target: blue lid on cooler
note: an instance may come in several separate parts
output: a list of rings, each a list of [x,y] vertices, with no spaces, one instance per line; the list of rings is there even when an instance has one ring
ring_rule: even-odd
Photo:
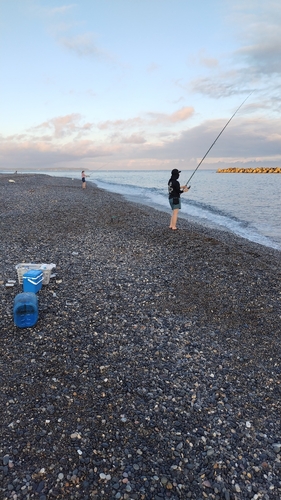
[[[27,270],[23,275],[23,288],[24,292],[30,292],[37,293],[40,289],[41,291],[43,280],[43,271],[41,270]]]

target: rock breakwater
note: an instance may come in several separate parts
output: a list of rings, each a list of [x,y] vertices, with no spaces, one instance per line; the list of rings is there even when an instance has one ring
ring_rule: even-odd
[[[274,174],[281,173],[281,167],[269,168],[264,167],[256,168],[247,168],[229,167],[231,168],[219,169],[218,168],[217,173],[239,173],[268,174]]]

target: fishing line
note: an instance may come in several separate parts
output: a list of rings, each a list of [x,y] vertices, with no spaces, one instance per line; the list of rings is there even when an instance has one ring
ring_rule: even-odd
[[[86,177],[93,177],[91,176],[96,174],[95,173],[101,170],[109,164],[111,160],[109,160],[109,161],[104,164],[103,164],[99,167],[92,171],[91,169],[90,171],[91,173]]]
[[[227,126],[236,114],[253,92],[251,92],[237,109],[235,112],[228,121],[221,131],[212,144],[197,166],[196,168],[186,183],[185,186],[189,183],[192,178],[197,170],[204,160],[216,142]]]

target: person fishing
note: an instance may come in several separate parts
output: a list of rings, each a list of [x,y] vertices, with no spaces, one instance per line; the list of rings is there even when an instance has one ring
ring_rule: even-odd
[[[81,173],[82,187],[84,190],[86,187],[86,179],[87,175],[86,177],[85,172],[84,169]]]
[[[194,175],[210,151],[220,136],[239,110],[250,96],[254,92],[251,92],[242,103],[234,113],[225,125],[211,145],[208,150],[199,163],[185,185],[181,186],[178,181],[179,175],[181,171],[173,169],[171,173],[171,177],[168,182],[168,187],[169,199],[170,205],[173,210],[170,223],[170,229],[175,230],[178,228],[176,226],[178,214],[179,209],[181,209],[181,205],[180,194],[189,190],[191,186],[187,186],[187,185]]]
[[[185,185],[181,187],[178,179],[181,171],[174,169],[171,172],[171,176],[168,182],[168,193],[170,205],[172,209],[172,214],[169,228],[173,230],[177,230],[177,227],[176,227],[179,209],[181,209],[181,203],[180,196],[183,192],[187,192],[190,188]]]

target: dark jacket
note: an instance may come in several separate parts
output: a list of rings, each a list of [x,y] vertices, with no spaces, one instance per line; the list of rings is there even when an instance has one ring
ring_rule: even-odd
[[[168,193],[169,199],[178,197],[179,198],[181,193],[183,193],[183,190],[180,189],[180,184],[178,180],[174,177],[172,176],[168,182]]]

